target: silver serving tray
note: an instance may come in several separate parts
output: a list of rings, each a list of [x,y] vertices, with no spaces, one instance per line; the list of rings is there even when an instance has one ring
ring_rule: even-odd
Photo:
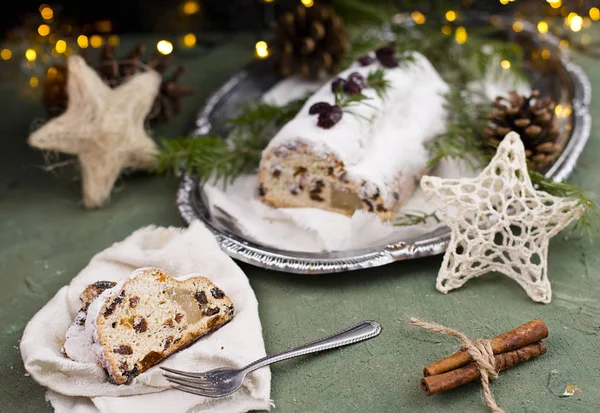
[[[235,220],[211,216],[197,181],[187,173],[183,173],[177,196],[177,205],[184,222],[188,224],[195,220],[201,220],[214,235],[221,248],[232,258],[263,268],[293,273],[312,274],[340,272],[375,267],[398,261],[440,254],[444,252],[448,244],[450,233],[446,226],[416,238],[399,239],[395,242],[358,250],[311,253],[278,249],[263,245],[249,239],[236,229]],[[557,182],[566,179],[574,168],[590,134],[591,120],[589,109],[591,87],[588,79],[581,68],[570,61],[567,55],[560,50],[558,39],[550,35],[540,36],[532,24],[525,24],[523,32],[516,34],[509,29],[504,32],[505,39],[523,44],[529,42],[539,48],[547,48],[555,58],[549,60],[545,69],[530,73],[533,86],[553,97],[558,102],[563,102],[572,107],[571,115],[562,121],[561,127],[570,132],[563,152],[546,174]],[[194,134],[201,135],[210,132],[225,133],[217,126],[234,115],[242,104],[258,98],[279,80],[267,61],[257,61],[232,78],[212,95],[199,113]]]

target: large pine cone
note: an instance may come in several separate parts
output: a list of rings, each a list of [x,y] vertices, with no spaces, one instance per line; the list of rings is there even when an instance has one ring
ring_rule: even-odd
[[[539,98],[540,92],[534,89],[529,96],[522,96],[514,91],[510,91],[508,97],[498,96],[492,104],[495,109],[488,116],[490,124],[485,130],[490,145],[497,147],[507,133],[514,131],[519,134],[524,145],[530,168],[544,173],[556,160],[564,147],[558,143],[560,132],[555,122],[555,104],[547,97]]]
[[[292,12],[286,12],[273,24],[277,37],[275,46],[278,71],[283,76],[297,74],[303,77],[316,79],[323,73],[335,74],[349,46],[347,33],[341,20],[330,7],[315,5],[309,8],[300,5]]]

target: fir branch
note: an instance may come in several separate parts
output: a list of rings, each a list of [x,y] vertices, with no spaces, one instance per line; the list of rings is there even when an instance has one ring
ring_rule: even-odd
[[[485,96],[476,96],[475,92],[469,91],[456,84],[445,96],[445,106],[448,112],[448,123],[445,131],[434,138],[426,147],[433,153],[428,165],[431,168],[444,158],[461,159],[474,167],[484,163],[490,159],[487,142],[480,136],[487,124],[487,115],[491,109],[491,105]]]
[[[389,89],[391,85],[389,80],[385,76],[385,71],[382,69],[377,69],[377,70],[370,72],[367,77],[367,84],[370,88],[374,89],[377,94],[379,98],[383,100],[386,96]]]
[[[158,173],[165,173],[170,170],[186,169],[203,183],[213,180],[215,182],[221,181],[225,184],[230,183],[241,174],[253,172],[259,164],[263,149],[267,146],[273,135],[278,129],[294,117],[305,103],[306,99],[300,99],[291,102],[281,107],[258,101],[244,107],[240,115],[226,122],[232,128],[227,140],[218,136],[187,137],[162,141],[162,146],[158,155]]]
[[[384,99],[391,85],[390,81],[385,76],[385,71],[382,69],[378,69],[371,72],[367,75],[366,83],[367,81],[367,87],[374,89],[374,90],[380,99]],[[347,108],[350,106],[360,103],[370,105],[367,101],[372,100],[372,98],[361,93],[347,94],[345,93],[343,85],[340,85],[334,92],[335,105],[339,106],[343,109]]]
[[[266,128],[280,127],[291,120],[300,110],[305,103],[308,97],[295,100],[283,106],[279,106],[271,104],[258,100],[243,107],[241,114],[227,122],[233,128],[234,132],[238,132],[242,131],[247,132],[254,136],[264,133]]]
[[[432,221],[436,223],[442,223],[441,219],[437,216],[435,212],[430,213],[426,213],[421,211],[414,211],[410,212],[406,212],[394,218],[392,222],[392,226],[401,226],[426,225]]]
[[[584,213],[581,218],[577,221],[573,229],[591,238],[592,235],[598,233],[600,220],[600,211],[597,205],[588,195],[584,190],[564,181],[560,182],[555,181],[538,172],[530,170],[529,175],[536,189],[544,191],[554,196],[571,199],[577,202],[576,205],[584,207]]]
[[[260,160],[262,149],[249,145],[241,144],[231,148],[225,140],[220,137],[210,136],[188,137],[162,141],[162,147],[158,156],[159,165],[158,172],[162,173],[173,169],[184,168],[203,183],[207,182],[212,179],[216,182],[220,180],[227,184],[240,175],[254,170]]]

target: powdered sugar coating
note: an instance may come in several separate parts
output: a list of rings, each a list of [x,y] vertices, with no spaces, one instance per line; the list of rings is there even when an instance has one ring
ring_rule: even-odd
[[[269,144],[266,151],[282,145],[308,144],[316,155],[332,154],[343,162],[350,178],[372,182],[384,191],[389,187],[395,187],[394,182],[400,173],[406,176],[418,175],[426,166],[429,156],[424,144],[446,129],[446,113],[443,94],[450,89],[426,58],[415,51],[413,62],[402,63],[398,68],[385,68],[376,61],[368,66],[353,65],[338,75],[345,78],[352,72],[358,72],[366,78],[370,72],[380,69],[385,70],[385,77],[390,83],[386,98],[380,99],[372,88],[363,89],[362,93],[370,98],[366,103],[359,103],[347,108],[354,114],[344,113],[342,119],[330,129],[324,129],[317,126],[317,116],[310,115],[308,109],[316,102],[336,103],[330,81],[325,84],[309,98],[297,116],[282,128]],[[279,88],[276,94],[286,94],[285,88]],[[269,100],[277,101],[277,96],[270,96]]]
[[[65,336],[65,342],[63,346],[63,354],[75,361],[89,363],[96,363],[96,359],[92,353],[91,344],[86,333],[85,323],[87,318],[87,311],[80,310],[75,318],[74,322],[69,327]]]

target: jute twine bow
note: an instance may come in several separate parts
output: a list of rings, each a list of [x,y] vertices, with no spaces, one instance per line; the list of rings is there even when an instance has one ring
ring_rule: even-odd
[[[458,338],[461,343],[460,349],[466,352],[477,365],[480,372],[481,381],[483,388],[485,402],[493,413],[506,413],[497,404],[490,390],[489,382],[498,378],[498,372],[496,371],[494,354],[489,340],[482,340],[472,341],[461,332],[435,323],[425,322],[412,317],[409,322],[412,324],[440,334],[449,335]]]

